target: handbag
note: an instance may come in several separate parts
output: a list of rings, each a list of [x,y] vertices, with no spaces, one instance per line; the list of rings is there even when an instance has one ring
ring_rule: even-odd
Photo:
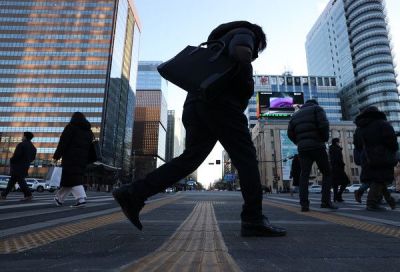
[[[46,176],[46,181],[48,181],[50,188],[55,188],[60,187],[60,183],[62,174],[62,167],[58,166],[50,166],[48,172]]]
[[[208,100],[214,100],[219,94],[239,70],[239,64],[234,60],[222,54],[226,44],[222,41],[216,41],[202,42],[199,46],[188,46],[171,59],[159,65],[157,69],[162,77],[188,92],[199,92],[199,95]],[[217,51],[215,47],[202,47],[205,45],[211,45],[216,44],[221,45]]]
[[[89,150],[89,154],[88,161],[89,163],[93,163],[97,161],[101,162],[102,160],[102,155],[99,141],[97,140],[93,140],[90,146]]]

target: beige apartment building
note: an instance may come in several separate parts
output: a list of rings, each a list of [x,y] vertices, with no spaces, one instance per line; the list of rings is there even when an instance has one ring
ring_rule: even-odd
[[[297,147],[288,139],[287,134],[288,120],[259,120],[252,130],[252,139],[256,148],[262,185],[272,188],[274,190],[285,189],[291,186],[290,172],[291,162],[291,157],[297,153]],[[342,121],[338,122],[330,122],[330,138],[327,149],[332,138],[339,138],[343,149],[343,156],[345,164],[345,170],[351,182],[356,183],[360,183],[359,175],[361,169],[354,163],[353,154],[353,137],[356,127],[353,122],[347,121]],[[310,183],[319,184],[322,180],[322,175],[317,169],[315,163],[310,176]]]

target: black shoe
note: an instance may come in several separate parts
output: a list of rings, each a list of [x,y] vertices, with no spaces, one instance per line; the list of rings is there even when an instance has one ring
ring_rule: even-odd
[[[58,207],[63,206],[63,203],[59,201],[60,200],[56,197],[54,197],[54,200],[56,204],[56,206],[60,206]]]
[[[285,236],[286,234],[286,229],[279,227],[274,226],[270,224],[267,217],[263,216],[262,217],[262,218],[258,220],[252,221],[243,221],[242,219],[241,230],[241,236],[244,237],[274,237]]]
[[[115,199],[121,207],[122,210],[125,215],[130,221],[130,222],[140,230],[142,230],[143,227],[141,223],[139,218],[139,214],[140,210],[144,207],[144,201],[141,201],[135,198],[129,191],[129,186],[123,186],[119,188],[114,190],[112,194]]]
[[[393,211],[396,207],[396,202],[394,198],[392,196],[389,201],[387,201],[388,204]]]
[[[366,210],[371,211],[378,211],[376,212],[386,211],[386,208],[382,207],[378,205],[367,205]]]
[[[356,190],[355,189],[354,194],[355,199],[358,203],[362,203],[362,198],[361,200],[362,195],[360,191]]]
[[[335,210],[339,208],[338,207],[334,205],[330,202],[326,203],[321,203],[321,206],[319,207],[324,208]]]
[[[310,210],[309,207],[310,206],[302,206],[301,208],[301,212],[308,212]]]
[[[86,203],[87,202],[77,202],[76,204],[69,206],[72,208],[81,208],[85,207]]]

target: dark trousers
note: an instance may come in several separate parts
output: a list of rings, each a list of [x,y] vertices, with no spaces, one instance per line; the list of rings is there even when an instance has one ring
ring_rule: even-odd
[[[223,108],[219,106],[208,105],[201,101],[198,101],[185,106],[182,117],[183,124],[186,130],[186,145],[183,154],[177,157],[148,174],[144,179],[135,181],[132,185],[133,189],[132,192],[138,194],[145,199],[148,197],[164,190],[191,173],[198,168],[212,150],[218,140],[228,153],[239,174],[241,191],[244,201],[241,217],[244,220],[260,219],[262,212],[262,191],[255,148],[249,132],[247,119],[241,111],[229,108]]]
[[[24,194],[25,197],[28,197],[32,195],[32,194],[25,180],[25,178],[17,175],[11,175],[11,176],[8,182],[7,187],[1,194],[3,196],[7,196],[13,189],[16,183],[18,182],[20,189]]]
[[[388,191],[386,183],[376,182],[371,182],[370,185],[370,189],[367,196],[367,206],[375,207],[379,205],[382,199],[382,197],[385,198],[386,202],[390,202],[391,200],[391,193]]]
[[[331,180],[331,171],[327,153],[325,149],[317,149],[315,150],[299,151],[299,155],[301,170],[299,185],[299,190],[300,202],[301,206],[309,206],[308,194],[309,178],[312,166],[315,161],[318,167],[323,176],[322,185],[322,195],[321,202],[325,204],[331,202],[330,198]]]
[[[344,200],[342,198],[342,195],[346,187],[346,185],[333,184],[332,187],[333,187],[334,199],[336,201]]]

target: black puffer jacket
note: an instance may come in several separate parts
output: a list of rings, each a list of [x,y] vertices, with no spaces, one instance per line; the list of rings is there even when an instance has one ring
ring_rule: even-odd
[[[90,145],[94,138],[94,136],[92,132],[90,123],[85,119],[79,119],[75,120],[72,120],[64,129],[60,138],[57,148],[53,157],[54,159],[58,160],[62,157],[62,173],[61,186],[68,187],[82,185],[82,177],[85,171],[88,161]]]
[[[322,107],[318,105],[311,102],[307,102],[302,106],[300,110],[293,114],[288,126],[288,136],[291,141],[297,145],[299,151],[303,151],[319,149],[326,149],[325,142],[327,142],[329,138],[329,123],[325,112]]]
[[[353,137],[353,141],[355,148],[360,152],[363,148],[364,143],[365,147],[368,151],[368,156],[377,156],[378,159],[381,155],[374,154],[374,147],[382,145],[389,150],[394,153],[399,149],[395,132],[390,123],[386,121],[386,116],[383,112],[377,111],[368,111],[358,115],[355,121],[357,128]],[[361,181],[366,183],[375,182],[391,183],[394,178],[394,165],[384,165],[377,167],[370,167],[366,165],[361,165],[362,169],[360,177]]]
[[[256,45],[260,44],[252,30],[253,24],[245,21],[237,21],[220,25],[212,31],[208,38],[208,41],[215,40],[219,40],[225,42],[225,48],[222,54],[234,59],[235,59],[236,47],[241,46],[249,48],[251,53],[248,61],[237,62],[239,67],[236,74],[226,87],[219,94],[218,98],[211,103],[225,107],[227,106],[244,112],[248,104],[248,101],[254,93],[254,89],[253,70],[251,62],[258,57],[258,49]],[[189,92],[185,102],[185,106],[197,100],[201,99],[199,94],[195,92]],[[218,44],[211,47],[218,51],[219,49]]]
[[[35,160],[37,150],[36,149],[34,145],[28,140],[23,140],[22,142],[18,144],[15,150],[13,155],[10,159],[10,175],[12,176],[16,175],[18,176],[25,177],[28,175],[28,171],[30,166],[30,163]]]

